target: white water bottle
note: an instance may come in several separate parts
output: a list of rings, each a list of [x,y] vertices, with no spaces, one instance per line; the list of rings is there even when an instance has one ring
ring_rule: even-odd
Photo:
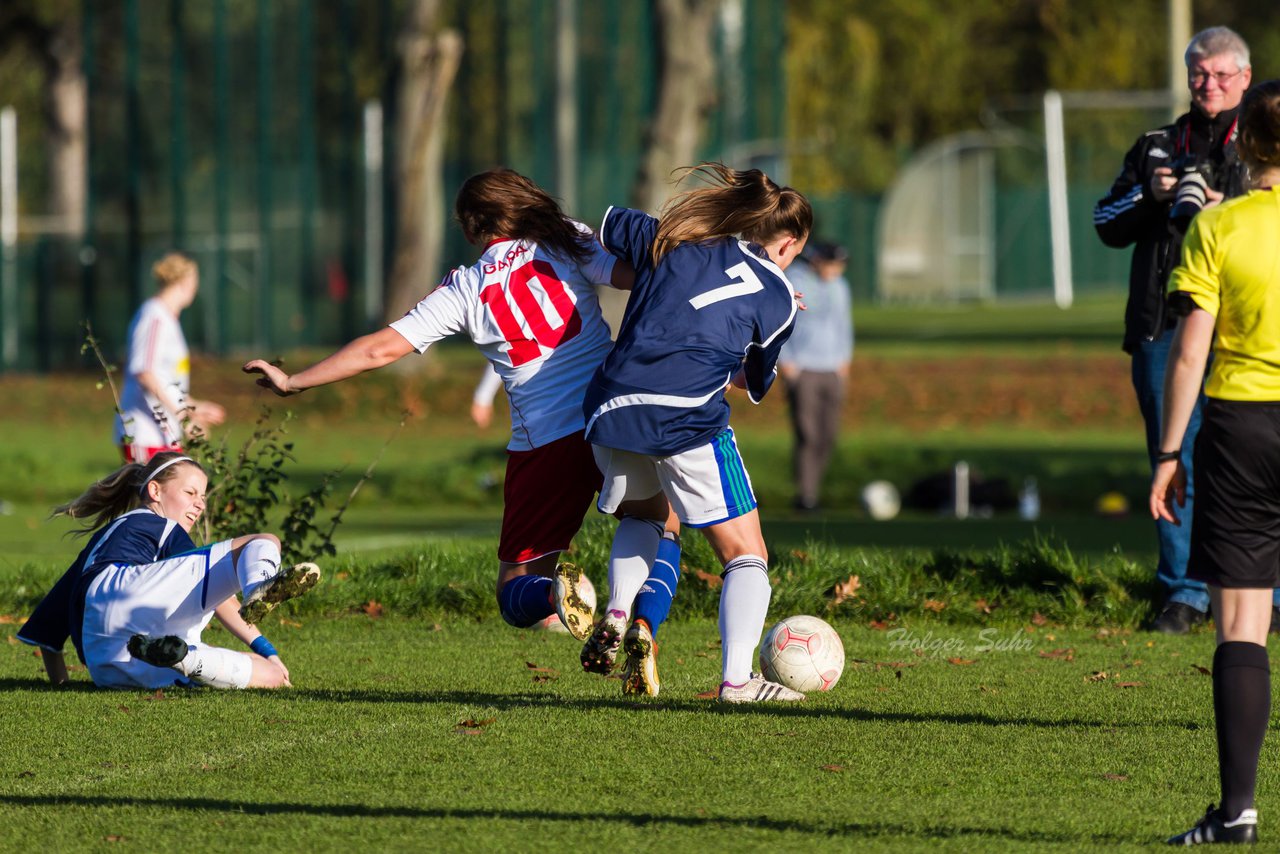
[[[1040,500],[1037,483],[1035,477],[1027,477],[1024,481],[1023,487],[1019,496],[1019,515],[1022,520],[1037,520],[1040,514]]]

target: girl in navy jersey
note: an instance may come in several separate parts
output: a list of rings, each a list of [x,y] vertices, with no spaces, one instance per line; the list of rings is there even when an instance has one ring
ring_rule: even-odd
[[[90,487],[80,497],[55,509],[54,514],[89,520],[82,533],[90,535],[87,545],[17,634],[20,640],[40,647],[49,678],[57,685],[68,678],[62,651],[68,636],[97,686],[122,688],[154,688],[192,683],[225,688],[275,688],[289,685],[289,673],[272,644],[253,626],[277,604],[311,589],[320,576],[315,564],[303,563],[282,572],[279,538],[267,533],[250,534],[197,549],[189,534],[204,510],[207,475],[195,460],[174,452],[161,452],[145,464],[131,462]],[[209,646],[201,641],[201,632],[215,615],[234,636],[253,650],[250,654]],[[243,606],[235,597],[243,592]]]
[[[730,384],[744,389],[757,404],[772,385],[779,351],[790,334],[799,302],[783,271],[802,250],[812,226],[812,208],[800,192],[777,185],[759,170],[736,171],[715,163],[687,170],[707,184],[677,196],[657,219],[635,210],[609,208],[599,235],[606,249],[635,267],[636,278],[615,346],[589,384],[584,405],[587,439],[593,443],[604,478],[598,508],[622,514],[610,567],[610,601],[582,651],[583,666],[590,670],[613,654],[624,631],[628,656],[652,643],[642,619],[627,626],[627,602],[644,580],[670,506],[683,524],[701,529],[725,568],[719,619],[724,651],[721,701],[798,700],[804,696],[750,672],[771,596],[765,548],[749,478],[736,447],[724,393]]]
[[[582,397],[588,380],[611,347],[610,334],[601,314],[595,290],[597,283],[629,289],[632,269],[603,250],[589,229],[566,216],[554,199],[529,179],[509,169],[498,168],[469,177],[458,193],[454,213],[468,242],[484,250],[475,265],[457,268],[403,317],[382,330],[353,340],[326,358],[292,375],[260,359],[246,363],[244,371],[263,375],[256,382],[283,397],[382,367],[455,333],[466,333],[486,356],[506,387],[512,423],[504,490],[504,512],[498,551],[497,601],[504,620],[517,627],[532,627],[554,612],[580,641],[590,632],[593,614],[578,591],[579,569],[558,562],[559,553],[569,547],[600,484],[600,473],[583,435]]]

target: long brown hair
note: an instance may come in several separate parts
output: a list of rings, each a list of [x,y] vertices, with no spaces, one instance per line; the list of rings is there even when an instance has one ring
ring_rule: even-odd
[[[496,168],[471,176],[462,184],[455,201],[455,218],[471,240],[483,236],[531,241],[560,255],[582,263],[589,259],[591,234],[580,230],[562,210],[556,200],[531,180],[509,168]]]
[[[1273,168],[1280,167],[1280,80],[1272,79],[1252,86],[1245,94],[1240,113],[1240,130],[1237,146],[1240,157],[1250,167]]]
[[[163,452],[155,455],[148,463],[129,463],[89,486],[80,496],[67,503],[54,508],[50,516],[66,516],[76,519],[90,519],[85,525],[72,533],[79,535],[88,534],[115,518],[145,505],[147,501],[144,488],[149,480],[164,483],[176,476],[182,466],[191,465],[203,471],[203,467],[189,458],[170,465],[155,474],[164,465],[185,455],[175,452]]]
[[[651,254],[654,266],[669,252],[681,244],[737,236],[762,244],[782,234],[801,239],[812,230],[813,212],[807,199],[791,187],[781,187],[760,170],[734,170],[720,163],[709,162],[682,169],[681,180],[693,176],[707,184],[676,195],[663,209]]]

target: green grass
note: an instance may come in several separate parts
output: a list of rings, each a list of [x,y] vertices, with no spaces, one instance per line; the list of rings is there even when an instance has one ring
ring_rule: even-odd
[[[0,780],[0,824],[14,846],[87,851],[115,841],[135,850],[171,849],[178,833],[185,850],[385,850],[522,851],[582,844],[624,850],[745,850],[1016,851],[1145,850],[1193,821],[1216,790],[1209,679],[1198,671],[1212,660],[1212,637],[1203,633],[1184,638],[1013,625],[995,631],[1005,649],[985,651],[981,630],[921,620],[906,627],[916,638],[837,620],[850,663],[835,690],[794,707],[723,708],[695,697],[719,679],[715,624],[702,619],[673,621],[662,630],[663,696],[648,702],[624,702],[617,682],[577,673],[576,644],[566,637],[484,622],[346,618],[267,626],[294,673],[296,688],[277,692],[110,692],[87,689],[83,670],[69,691],[46,688],[29,647],[0,644]],[[1264,756],[1259,790],[1265,841],[1279,779]],[[912,654],[945,643],[945,655]]]

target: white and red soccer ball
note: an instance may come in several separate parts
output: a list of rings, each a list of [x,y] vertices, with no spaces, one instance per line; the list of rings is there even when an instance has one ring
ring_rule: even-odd
[[[827,691],[834,687],[843,672],[845,661],[843,645],[838,633],[826,622],[814,616],[798,615],[781,620],[767,632],[760,646],[760,669],[765,678],[801,692]]]
[[[579,589],[582,599],[594,613],[597,602],[595,588],[585,575],[580,575],[579,582]],[[539,628],[549,631],[568,634],[568,628],[564,626],[557,614],[554,612],[535,625]]]

